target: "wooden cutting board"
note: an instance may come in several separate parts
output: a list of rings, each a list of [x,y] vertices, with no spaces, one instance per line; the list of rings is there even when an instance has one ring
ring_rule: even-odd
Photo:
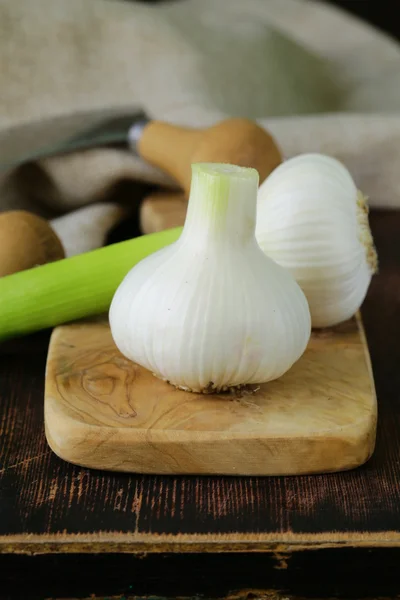
[[[180,391],[154,377],[151,373],[124,358],[115,347],[107,321],[101,319],[60,326],[52,332],[47,362],[45,390],[45,429],[48,442],[53,451],[64,460],[90,468],[143,473],[257,475],[283,475],[326,472],[350,469],[363,464],[372,454],[375,443],[377,407],[369,356],[360,316],[338,327],[313,334],[308,347],[302,358],[279,380],[251,388],[246,394],[201,395]]]

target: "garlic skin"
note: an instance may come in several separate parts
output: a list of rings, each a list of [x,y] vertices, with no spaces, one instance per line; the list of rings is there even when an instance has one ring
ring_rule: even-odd
[[[360,307],[366,295],[372,276],[377,270],[377,256],[369,226],[367,200],[357,188],[347,168],[337,160],[329,156],[311,153],[299,155],[279,165],[261,185],[258,192],[256,236],[258,243],[265,253],[292,274],[306,295],[310,309],[313,329],[333,326],[352,317]]]
[[[195,392],[220,392],[232,387],[265,382],[280,377],[298,360],[306,348],[311,332],[311,319],[306,298],[292,276],[263,253],[255,239],[256,204],[259,178],[256,170],[227,164],[202,163],[192,165],[192,180],[187,214],[182,233],[178,241],[144,259],[127,274],[114,295],[109,312],[110,327],[115,343],[123,355],[179,388]]]

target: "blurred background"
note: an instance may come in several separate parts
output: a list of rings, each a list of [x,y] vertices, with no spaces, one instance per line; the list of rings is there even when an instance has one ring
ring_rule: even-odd
[[[358,16],[398,38],[400,38],[400,21],[395,15],[396,3],[376,0],[328,0],[328,3],[342,8]]]
[[[399,46],[363,27],[353,27],[349,17],[348,28],[327,26],[327,36],[318,36],[318,15],[325,12],[319,5],[333,6],[370,24],[396,40],[400,40],[400,22],[395,13],[396,4],[381,0],[307,0],[300,10],[307,10],[305,33],[284,2],[272,2],[280,24],[288,21],[287,35],[277,40],[266,25],[264,31],[254,18],[254,29],[244,28],[244,34],[236,39],[235,21],[227,23],[225,14],[234,3],[239,11],[250,5],[246,0],[223,0],[219,5],[226,36],[213,36],[214,24],[199,33],[197,17],[184,9],[187,0],[139,0],[141,5],[128,28],[125,19],[127,6],[132,0],[122,4],[106,2],[104,27],[93,28],[89,2],[87,12],[79,2],[81,14],[72,8],[63,36],[56,38],[57,27],[46,26],[46,20],[34,23],[35,11],[26,19],[32,31],[40,31],[48,49],[44,55],[32,36],[26,36],[17,44],[19,25],[3,44],[8,55],[3,62],[11,66],[1,73],[2,101],[0,128],[6,137],[10,123],[28,123],[41,114],[44,98],[52,114],[60,111],[69,114],[90,111],[96,106],[119,107],[122,99],[130,105],[136,101],[155,117],[197,126],[225,114],[243,114],[260,120],[276,137],[286,156],[307,151],[324,151],[343,160],[381,206],[393,205],[400,197],[395,156],[398,148],[396,128],[369,117],[373,112],[397,113],[400,102]],[[120,153],[123,147],[103,148],[101,152],[60,161],[50,160],[41,164],[27,164],[0,185],[0,210],[17,207],[39,212],[47,219],[61,218],[71,211],[71,219],[53,222],[70,254],[83,250],[80,241],[86,239],[75,225],[95,216],[100,224],[105,208],[99,202],[110,201],[107,244],[149,232],[161,226],[149,207],[156,208],[157,217],[183,219],[185,205],[175,197],[175,205],[152,199],[144,205],[143,201],[157,191],[161,181],[154,177],[139,177],[145,167],[135,165],[131,155]],[[188,52],[183,62],[166,29],[151,26],[147,34],[145,17],[151,4],[166,16],[188,42]],[[300,119],[295,123],[274,123],[267,119],[284,115],[299,116],[312,113],[317,117],[311,131]],[[41,78],[32,75],[33,69],[27,69],[23,82],[29,92],[19,87],[20,73],[36,52],[47,68],[39,68]],[[352,119],[352,113],[362,113],[342,130],[328,119],[317,120],[323,114],[341,113]],[[41,0],[49,6],[48,23],[58,23],[57,6],[69,6],[62,1]],[[72,213],[91,203],[98,212]],[[260,13],[268,13],[270,0],[260,0]],[[134,59],[136,46],[140,51],[135,54],[145,57],[145,66]],[[66,56],[69,72],[67,77],[60,68]],[[84,62],[77,56],[81,51],[75,40],[79,40],[86,57]],[[113,10],[121,35],[115,36]],[[230,52],[240,53],[240,60],[229,60]],[[202,35],[210,35],[210,44],[203,44]],[[203,70],[198,66],[209,60],[210,68]],[[383,160],[383,144],[390,160]],[[206,4],[199,0],[197,7],[201,11]],[[14,0],[6,0],[11,12]],[[169,228],[182,223],[168,221]],[[380,163],[370,158],[379,153]],[[140,218],[144,214],[152,214],[152,219]],[[147,38],[155,39],[157,43],[147,44]],[[129,217],[121,210],[128,205]],[[237,87],[238,78],[247,84]],[[248,22],[252,28],[251,9]],[[249,62],[258,68],[248,69]],[[263,58],[274,55],[274,61]],[[359,122],[365,116],[369,123]],[[209,0],[208,8],[216,6]],[[346,16],[338,22],[347,23]],[[93,36],[93,44],[86,43]]]
[[[324,1],[328,4],[331,4],[344,9],[392,35],[393,36],[400,39],[400,20],[395,16],[396,12],[396,5],[398,5],[397,1],[389,2],[386,0],[310,0],[312,1]],[[142,0],[143,2],[152,3],[168,1],[169,0]]]

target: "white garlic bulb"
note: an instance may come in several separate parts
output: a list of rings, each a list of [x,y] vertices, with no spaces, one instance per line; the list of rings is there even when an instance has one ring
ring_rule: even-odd
[[[311,320],[306,298],[292,276],[263,253],[255,239],[257,192],[259,179],[257,170],[224,164],[192,164],[192,179],[188,209],[183,231],[178,241],[144,259],[129,272],[115,293],[109,314],[112,337],[123,355],[179,388],[196,392],[217,392],[242,385],[265,382],[280,377],[305,351],[311,332]]]
[[[377,257],[369,225],[367,200],[357,188],[350,173],[342,163],[331,157],[319,154],[304,154],[290,159],[278,166],[261,185],[258,192],[256,238],[264,252],[292,274],[306,295],[309,304],[313,328],[333,326],[352,317],[360,307],[366,295],[372,276],[377,271]]]

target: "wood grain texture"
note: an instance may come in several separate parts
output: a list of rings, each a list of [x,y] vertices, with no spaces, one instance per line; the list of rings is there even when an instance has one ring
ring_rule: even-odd
[[[317,572],[317,548],[326,558],[326,571],[321,573],[322,584],[331,578],[333,588],[339,580],[339,571],[349,564],[354,572],[355,549],[360,548],[360,569],[373,562],[370,548],[376,548],[382,553],[381,570],[393,584],[398,572],[393,565],[399,564],[400,522],[400,348],[400,213],[371,212],[371,223],[380,258],[380,272],[373,281],[362,310],[374,374],[379,410],[376,447],[372,458],[360,468],[335,474],[271,477],[163,476],[103,472],[75,466],[57,458],[48,447],[44,431],[44,379],[49,337],[48,332],[0,345],[0,542],[2,573],[8,572],[5,557],[15,552],[75,553],[81,551],[167,553],[197,551],[212,552],[292,552],[293,577],[306,567],[305,548],[312,549],[308,555],[314,579]],[[220,561],[212,553],[210,569],[216,565],[233,577],[239,565],[247,565],[248,578],[256,582],[258,570],[266,574],[266,567],[252,557]],[[173,564],[199,587],[208,571],[204,563],[201,579],[195,581],[190,560]],[[175,572],[164,556],[144,573],[149,577],[155,568],[163,577]],[[144,563],[133,572],[119,556],[114,566],[125,565],[127,575],[134,572],[137,578],[142,571]],[[22,557],[13,559],[16,573],[25,572],[26,564]],[[267,577],[281,574],[274,562]],[[193,569],[200,569],[199,554],[193,557]],[[329,548],[340,553],[340,558],[332,559]],[[57,574],[55,558],[48,570]],[[356,585],[364,584],[366,576],[361,574]],[[83,561],[77,556],[77,575]],[[94,574],[99,577],[99,557]]]
[[[284,376],[270,383],[254,386],[242,393],[204,395],[181,391],[153,376],[150,372],[126,359],[116,348],[106,319],[81,322],[56,328],[51,338],[46,371],[45,406],[45,424],[47,440],[56,454],[67,461],[90,468],[141,473],[175,474],[276,475],[330,472],[358,467],[371,456],[375,442],[377,412],[375,392],[360,316],[333,329],[313,333],[306,352]]]

